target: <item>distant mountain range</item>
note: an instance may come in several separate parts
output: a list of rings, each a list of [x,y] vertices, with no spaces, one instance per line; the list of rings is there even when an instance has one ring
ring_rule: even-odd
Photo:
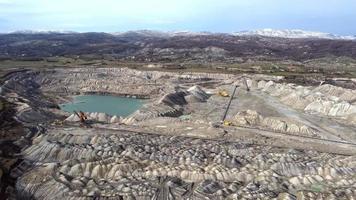
[[[0,59],[42,59],[46,57],[64,56],[67,57],[87,57],[91,59],[111,59],[127,61],[152,62],[201,63],[210,63],[217,62],[230,63],[245,62],[251,59],[256,60],[291,60],[302,61],[311,59],[339,57],[348,57],[356,59],[356,40],[352,37],[338,36],[330,34],[311,32],[296,30],[276,30],[267,29],[258,31],[248,31],[232,33],[220,33],[198,32],[181,31],[177,32],[165,32],[146,30],[110,33],[97,32],[83,33],[56,31],[23,31],[4,34],[0,34]]]
[[[14,31],[6,33],[1,33],[4,34],[52,34],[56,33],[61,34],[67,34],[80,33],[78,32],[72,31],[56,30],[17,30],[19,31]]]
[[[356,40],[356,36],[342,36],[329,33],[319,32],[306,31],[297,29],[290,29],[292,30],[286,29],[282,30],[274,29],[262,29],[258,30],[246,31],[242,31],[231,33],[221,33],[203,32],[181,31],[166,31],[143,30],[120,32],[115,32],[107,33],[117,36],[130,35],[134,34],[147,37],[163,37],[186,36],[209,35],[223,35],[246,36],[255,36],[270,37],[283,38],[304,39],[309,38],[320,39],[343,40]],[[24,30],[11,32],[8,34],[49,34],[53,33],[64,34],[73,34],[79,32],[69,31],[42,30]]]
[[[252,35],[269,37],[288,38],[311,38],[328,39],[355,40],[356,36],[341,36],[328,33],[318,32],[307,31],[295,29],[293,30],[284,30],[264,29],[260,29],[262,30],[248,31],[243,31],[234,33],[234,35],[243,36],[252,36]]]

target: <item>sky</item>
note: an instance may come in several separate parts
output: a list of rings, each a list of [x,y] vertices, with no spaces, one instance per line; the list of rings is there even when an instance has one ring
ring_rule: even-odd
[[[44,30],[90,32],[118,32],[132,30],[142,30],[146,29],[164,31],[189,31],[230,32],[268,28],[277,29],[299,29],[332,33],[342,35],[356,35],[356,0],[0,0],[0,32],[8,32],[22,30]]]

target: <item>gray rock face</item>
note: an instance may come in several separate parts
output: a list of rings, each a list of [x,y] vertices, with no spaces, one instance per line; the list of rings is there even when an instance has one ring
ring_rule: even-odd
[[[158,102],[160,104],[165,104],[172,107],[177,106],[182,106],[186,104],[188,104],[187,103],[184,96],[185,96],[185,93],[183,92],[177,92],[173,93],[170,93],[163,96]]]
[[[148,97],[160,97],[163,90],[171,86],[174,82],[178,82],[182,80],[193,81],[202,81],[215,79],[220,80],[227,79],[234,76],[232,75],[223,75],[200,73],[186,73],[181,75],[176,73],[166,72],[151,72],[139,71],[126,68],[96,68],[95,70],[90,68],[78,68],[74,69],[59,69],[48,71],[43,71],[35,76],[33,76],[33,81],[45,92],[51,92],[55,91],[62,94],[89,93],[107,93],[125,96]]]
[[[310,87],[297,86],[292,84],[284,84],[276,83],[272,81],[267,82],[263,81],[259,81],[256,88],[270,94],[272,96],[280,98],[281,102],[294,108],[304,110],[305,112],[324,115],[332,117],[350,117],[356,115],[356,107],[355,102],[356,98],[356,94],[354,90],[348,89],[343,88],[325,84],[314,88]]]

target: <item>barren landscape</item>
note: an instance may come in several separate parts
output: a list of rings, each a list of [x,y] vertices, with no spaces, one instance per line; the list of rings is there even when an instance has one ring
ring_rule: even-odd
[[[14,34],[0,35],[1,96],[0,113],[1,122],[0,157],[1,197],[12,199],[352,199],[356,197],[356,43],[352,40],[312,39],[285,39],[256,36],[236,36],[223,34],[193,35],[159,35],[146,31],[113,35],[101,33],[72,34]],[[145,104],[138,110],[126,117],[97,112],[83,112],[87,118],[84,123],[77,114],[65,112],[59,109],[59,104],[70,102],[74,95],[96,94],[145,99]]]

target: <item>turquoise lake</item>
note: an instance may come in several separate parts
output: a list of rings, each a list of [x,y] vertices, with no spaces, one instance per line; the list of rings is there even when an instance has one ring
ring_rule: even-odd
[[[144,100],[132,98],[118,97],[114,96],[96,95],[83,95],[79,96],[75,96],[73,102],[59,105],[61,109],[68,112],[78,111],[80,110],[84,112],[99,112],[106,113],[110,115],[114,115],[126,117],[142,107]]]

